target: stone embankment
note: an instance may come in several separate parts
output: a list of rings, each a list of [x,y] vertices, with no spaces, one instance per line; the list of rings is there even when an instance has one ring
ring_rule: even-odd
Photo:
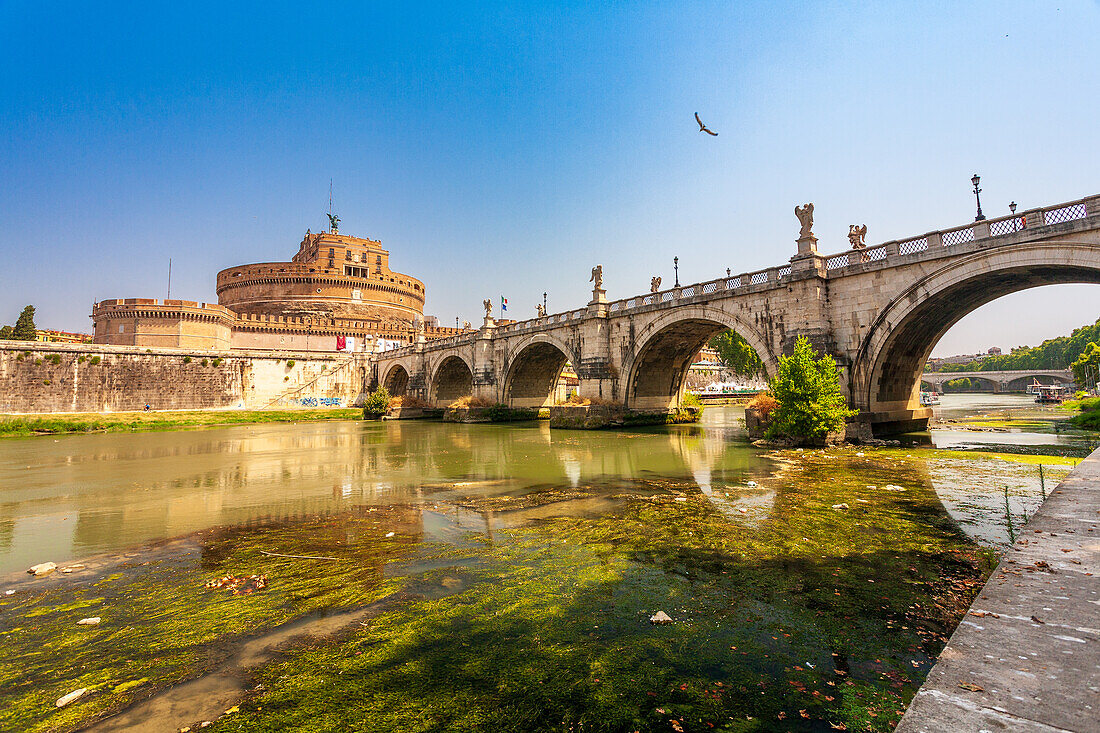
[[[1084,460],[1050,495],[1020,534],[958,627],[897,728],[897,733],[941,733],[945,731],[1083,732],[1100,730],[1100,449]]]
[[[225,351],[12,341],[0,341],[0,413],[33,414],[141,410],[148,404],[152,410],[188,410],[227,408],[258,409],[266,407],[345,407],[360,401],[370,374],[369,356],[311,352]]]

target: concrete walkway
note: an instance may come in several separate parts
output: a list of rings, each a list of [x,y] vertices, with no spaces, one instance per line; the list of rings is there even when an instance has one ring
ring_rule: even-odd
[[[1008,552],[950,640],[897,728],[895,733],[927,733],[995,731],[1032,732],[1100,732],[1100,453],[1099,449],[1082,462],[1048,498],[1028,525],[1019,532],[1017,544]]]

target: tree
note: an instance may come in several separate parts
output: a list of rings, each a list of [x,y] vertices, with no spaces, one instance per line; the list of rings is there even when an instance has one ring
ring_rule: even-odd
[[[767,434],[769,438],[781,437],[818,442],[824,440],[828,434],[842,431],[847,418],[856,414],[856,410],[849,409],[839,386],[839,377],[836,363],[832,357],[825,355],[815,360],[813,348],[805,337],[798,337],[792,355],[780,357],[776,374],[769,384],[769,391],[780,404],[773,412],[773,418]]]
[[[375,391],[368,395],[364,402],[364,415],[365,419],[378,419],[389,410],[390,396],[387,389],[383,386],[379,386]]]
[[[12,338],[13,328],[10,326],[5,325],[5,326],[0,327],[0,340],[8,340]]]
[[[1100,376],[1100,346],[1095,342],[1089,342],[1081,354],[1071,365],[1075,380],[1080,387],[1086,388],[1091,379]]]
[[[723,366],[736,374],[744,376],[754,376],[762,370],[762,361],[754,349],[738,334],[732,330],[728,330],[714,336],[709,340],[708,345],[717,351]]]
[[[31,305],[27,305],[22,311],[15,324],[12,333],[11,338],[17,340],[34,341],[36,338],[36,329],[34,321],[35,308]]]

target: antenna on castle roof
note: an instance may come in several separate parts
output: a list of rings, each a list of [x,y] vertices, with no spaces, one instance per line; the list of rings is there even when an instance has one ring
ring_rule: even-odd
[[[330,196],[328,216],[330,224],[330,231],[335,234],[338,233],[338,227],[340,220],[340,218],[332,213],[333,205],[332,180],[330,177]]]

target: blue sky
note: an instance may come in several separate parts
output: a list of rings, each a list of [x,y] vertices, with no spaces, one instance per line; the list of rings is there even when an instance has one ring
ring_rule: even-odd
[[[87,331],[92,301],[116,297],[164,297],[168,258],[173,258],[173,296],[215,302],[214,274],[232,264],[289,259],[306,228],[322,229],[331,178],[344,233],[381,239],[395,268],[426,281],[430,314],[477,321],[482,298],[508,296],[511,317],[530,317],[545,290],[552,312],[586,303],[590,267],[602,262],[609,298],[642,293],[655,273],[671,283],[674,255],[684,284],[783,263],[795,252],[795,203],[815,202],[815,232],[825,252],[846,250],[848,223],[867,223],[870,244],[965,223],[975,214],[969,177],[981,173],[987,215],[1004,214],[1011,199],[1026,208],[1100,193],[1097,137],[1100,4],[1090,1],[967,3],[453,3],[449,4],[43,3],[0,0],[0,304],[0,321],[11,323],[24,303],[37,305],[39,326]],[[1100,286],[1057,286],[1009,296],[968,315],[936,348],[938,354],[1038,342],[1100,316]],[[700,135],[691,115],[697,111],[720,136]]]

